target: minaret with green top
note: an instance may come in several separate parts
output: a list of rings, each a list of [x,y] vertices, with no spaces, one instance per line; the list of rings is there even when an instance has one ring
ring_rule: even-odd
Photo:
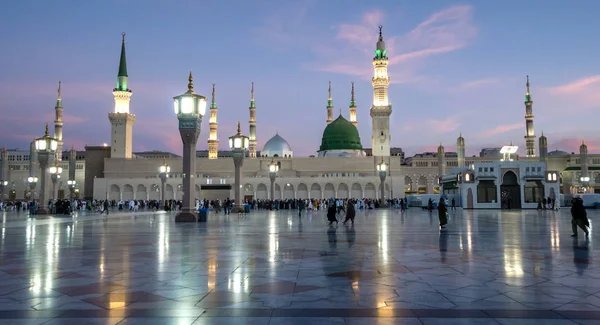
[[[350,112],[350,121],[356,128],[357,126],[357,119],[356,112],[357,106],[356,108],[355,93],[354,82],[351,82],[351,99],[349,108]]]
[[[219,143],[217,135],[217,130],[218,126],[217,119],[217,112],[218,110],[216,102],[215,88],[215,84],[213,82],[212,87],[212,98],[210,106],[210,113],[209,124],[210,132],[208,142],[209,151],[208,155],[209,159],[214,159],[218,158],[218,145]]]
[[[380,160],[376,157],[385,157],[390,156],[390,144],[391,140],[390,129],[390,116],[392,112],[392,107],[388,97],[388,89],[390,82],[387,69],[388,67],[388,60],[386,46],[382,34],[382,27],[380,24],[379,29],[379,36],[376,45],[375,56],[372,61],[374,69],[374,74],[372,79],[373,93],[373,103],[370,109],[370,115],[372,119],[372,154],[375,158],[376,164]]]
[[[135,115],[130,113],[130,99],[132,95],[132,91],[128,87],[128,78],[125,47],[125,33],[122,33],[122,42],[119,66],[116,87],[113,92],[115,103],[113,112],[109,113],[109,119],[111,123],[111,158],[121,158],[128,159],[132,158],[132,128],[135,121]]]
[[[257,154],[256,124],[256,110],[254,94],[254,82],[252,82],[251,91],[251,97],[249,111],[250,115],[249,124],[249,158],[256,158]]]
[[[330,124],[333,120],[333,113],[334,109],[332,97],[331,81],[329,81],[328,94],[327,114],[327,124]]]
[[[55,109],[54,134],[54,138],[57,139],[56,159],[59,161],[62,161],[63,141],[63,115],[62,98],[61,87],[61,83],[59,80],[58,87],[58,92]]]
[[[536,157],[535,142],[536,139],[534,131],[534,116],[532,112],[533,101],[531,96],[530,87],[529,76],[527,76],[526,87],[525,104],[526,112],[525,116],[526,124],[526,136],[524,137],[526,142],[526,157]]]

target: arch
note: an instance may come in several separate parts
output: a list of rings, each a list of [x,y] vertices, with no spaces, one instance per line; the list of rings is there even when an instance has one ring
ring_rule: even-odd
[[[182,200],[183,198],[183,188],[182,184],[178,184],[177,187],[177,192],[176,192],[177,194],[175,199],[178,200]]]
[[[376,192],[376,188],[374,184],[369,182],[365,186],[365,198],[372,199],[376,199],[377,197]]]
[[[404,177],[405,193],[412,193],[413,190],[412,185],[412,180],[410,176],[406,176]]]
[[[502,177],[502,185],[508,185],[510,186],[519,185],[519,181],[517,176],[514,171],[510,170],[509,170],[505,172]]]
[[[297,188],[297,198],[300,199],[307,199],[309,196],[307,185],[303,183],[300,183]]]
[[[109,193],[109,199],[112,200],[120,200],[121,196],[120,190],[119,186],[113,184],[110,186]]]
[[[278,184],[274,184],[275,188],[274,189],[274,200],[280,200],[282,198],[282,194],[280,185]]]
[[[150,187],[149,196],[149,200],[160,200],[161,196],[160,190],[160,186],[157,184],[152,184]]]
[[[356,199],[361,199],[362,197],[362,186],[358,183],[353,183],[351,189],[350,197]]]
[[[417,186],[418,186],[417,190],[419,194],[423,194],[427,193],[427,179],[424,175],[420,175],[418,179],[418,181]]]
[[[165,200],[173,200],[174,198],[174,193],[173,186],[169,184],[166,184],[165,187]]]
[[[260,183],[259,185],[258,183],[256,194],[256,199],[268,199],[268,189],[266,185],[262,183]]]
[[[324,198],[328,199],[333,198],[335,198],[335,189],[332,183],[327,183],[324,188]]]
[[[248,196],[252,196],[254,199],[254,188],[251,184],[247,183],[243,185],[243,192],[242,196],[244,197]]]
[[[320,199],[322,198],[321,193],[321,186],[317,183],[313,183],[311,186],[310,193],[310,197],[314,199]]]
[[[138,200],[146,200],[148,195],[146,186],[142,184],[139,184],[136,188],[136,193],[135,198]]]
[[[338,186],[338,188],[337,197],[342,198],[348,198],[349,196],[349,190],[348,185],[344,183],[340,183]]]
[[[294,199],[295,197],[294,191],[294,187],[292,184],[288,183],[287,182],[284,186],[283,193],[283,198],[286,199]]]
[[[128,184],[125,184],[123,188],[123,192],[122,199],[125,200],[133,200],[134,196],[134,190],[132,185]]]

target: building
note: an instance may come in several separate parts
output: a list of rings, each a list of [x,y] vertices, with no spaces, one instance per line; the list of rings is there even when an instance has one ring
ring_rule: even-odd
[[[513,168],[519,184],[528,182],[527,176],[541,167],[538,177],[547,171],[557,171],[557,185],[544,185],[544,194],[553,189],[558,193],[600,192],[600,154],[589,154],[584,143],[577,154],[557,150],[548,152],[547,138],[541,133],[538,146],[539,155],[535,154],[533,123],[533,103],[528,79],[526,85],[525,118],[526,122],[525,157],[517,157],[508,165],[501,163],[500,147],[483,149],[479,156],[466,157],[466,142],[461,133],[457,139],[457,152],[445,152],[442,143],[436,152],[423,152],[407,158],[401,148],[392,146],[389,123],[392,109],[388,96],[389,77],[387,73],[388,57],[382,31],[380,27],[373,60],[373,102],[369,109],[372,125],[371,148],[363,148],[357,127],[357,109],[353,82],[351,86],[348,119],[341,112],[335,120],[331,82],[328,88],[328,95],[322,140],[314,157],[295,157],[292,146],[279,134],[275,134],[260,148],[256,131],[260,116],[260,107],[256,106],[253,82],[251,88],[249,111],[249,122],[251,146],[244,163],[242,187],[246,198],[270,199],[269,165],[274,159],[280,167],[274,186],[274,198],[380,198],[380,179],[376,167],[382,160],[389,166],[383,189],[385,197],[403,197],[410,194],[443,193],[453,190],[445,184],[460,170],[471,168],[474,178],[487,176],[485,169],[494,168],[496,194],[501,193],[506,173],[500,174],[502,169]],[[123,34],[116,85],[112,90],[115,100],[114,109],[108,114],[111,125],[111,143],[100,146],[87,146],[84,151],[75,152],[75,166],[71,167],[72,151],[64,151],[57,158],[65,173],[75,169],[76,189],[79,197],[102,199],[160,199],[158,169],[165,161],[172,169],[164,191],[167,199],[181,199],[182,161],[179,155],[160,151],[132,152],[135,115],[128,109],[133,92],[129,87],[124,35]],[[199,192],[198,198],[216,198],[233,197],[234,167],[231,152],[218,150],[218,128],[215,89],[214,85],[208,118],[210,129],[207,137],[209,149],[197,151],[196,188]],[[3,150],[0,156],[0,180],[7,180],[8,185],[1,187],[4,199],[24,199],[29,197],[27,177],[40,175],[34,148],[30,145],[30,150]],[[54,136],[64,141],[62,131],[63,90],[59,83]],[[527,192],[531,186],[524,186],[521,190],[523,199],[519,201],[523,207],[530,207]],[[66,176],[60,181],[58,197],[66,197]],[[480,183],[453,188],[456,193],[469,188],[476,191]],[[474,192],[474,208],[481,197]],[[218,193],[211,189],[220,185]]]

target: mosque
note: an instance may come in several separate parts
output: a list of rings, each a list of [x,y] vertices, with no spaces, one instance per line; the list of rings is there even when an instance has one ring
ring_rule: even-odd
[[[579,154],[557,151],[548,152],[547,139],[543,134],[538,140],[538,153],[533,124],[533,102],[528,78],[526,85],[525,108],[525,137],[526,157],[513,156],[507,160],[502,158],[500,148],[483,149],[478,157],[465,157],[465,139],[460,135],[456,141],[457,152],[445,152],[442,143],[436,152],[426,152],[406,158],[402,149],[391,146],[390,123],[392,108],[388,98],[388,55],[380,26],[373,59],[373,102],[369,109],[372,125],[370,148],[363,148],[356,120],[357,107],[352,86],[348,120],[340,114],[335,118],[330,82],[326,124],[319,149],[313,157],[295,157],[291,145],[279,134],[273,135],[259,151],[257,133],[257,107],[252,83],[249,110],[249,146],[243,169],[243,191],[245,199],[326,198],[397,198],[411,195],[443,193],[465,197],[464,207],[474,208],[497,208],[509,185],[519,187],[518,197],[524,208],[532,207],[529,203],[550,192],[563,193],[600,192],[600,154],[587,155],[587,146],[582,142]],[[87,146],[84,151],[63,151],[62,97],[60,83],[55,109],[54,136],[59,142],[54,164],[63,168],[63,177],[57,184],[57,197],[67,197],[69,192],[67,179],[76,182],[71,188],[75,197],[118,200],[146,200],[161,199],[161,182],[158,172],[160,166],[165,164],[171,167],[164,194],[166,199],[182,199],[182,158],[176,154],[158,151],[132,152],[133,132],[136,116],[129,111],[129,104],[133,93],[129,88],[124,34],[116,86],[113,90],[115,102],[114,111],[107,113],[111,124],[111,143],[99,146]],[[230,151],[219,151],[216,92],[213,83],[212,96],[207,115],[209,119],[208,150],[197,151],[195,184],[199,199],[234,197],[234,165]],[[0,186],[3,200],[27,199],[36,194],[36,188],[27,182],[29,177],[41,177],[33,143],[28,150],[1,150],[0,155]],[[275,162],[279,167],[274,184],[274,195],[270,198],[269,166]],[[377,166],[383,162],[388,166],[382,187]]]

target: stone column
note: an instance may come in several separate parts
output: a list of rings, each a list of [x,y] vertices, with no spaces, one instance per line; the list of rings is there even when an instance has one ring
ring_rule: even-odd
[[[379,172],[380,182],[380,198],[382,202],[385,200],[385,183],[386,173],[385,171],[381,171]]]
[[[245,152],[244,148],[241,150],[233,149],[233,157],[235,168],[235,182],[234,180],[235,205],[231,212],[234,213],[243,213],[244,211],[243,201],[242,194],[243,194],[240,187],[242,183],[242,173],[243,163]]]
[[[53,155],[48,152],[38,152],[38,158],[39,162],[41,171],[40,183],[39,198],[39,204],[36,214],[49,214],[48,199],[47,195],[49,194],[50,190],[50,183],[48,179],[48,168],[50,161],[50,159]]]
[[[201,122],[201,118],[191,118],[179,117],[179,129],[183,144],[183,182],[182,180],[183,194],[182,207],[180,212],[176,215],[175,222],[197,222],[197,214],[194,206],[196,193],[193,179],[195,178],[196,160],[196,145],[200,132]]]

